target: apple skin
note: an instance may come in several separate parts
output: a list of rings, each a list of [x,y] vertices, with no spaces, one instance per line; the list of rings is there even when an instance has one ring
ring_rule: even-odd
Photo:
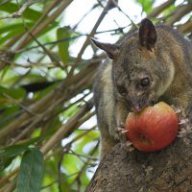
[[[177,135],[179,127],[179,120],[176,113],[175,112],[169,105],[163,102],[159,102],[153,106],[146,107],[143,111],[136,113],[129,113],[128,117],[127,117],[125,125],[125,129],[128,130],[126,134],[127,134],[127,139],[131,141],[134,147],[140,151],[147,152],[158,151],[166,147],[173,142]]]

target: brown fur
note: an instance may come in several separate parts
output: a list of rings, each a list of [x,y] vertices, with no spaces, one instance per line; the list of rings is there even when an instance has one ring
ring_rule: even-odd
[[[146,19],[142,21],[139,31],[124,37],[120,44],[114,45],[101,43],[94,40],[95,44],[106,52],[112,60],[112,63],[108,61],[100,67],[96,81],[94,91],[97,117],[98,121],[98,125],[101,131],[102,147],[102,156],[107,153],[115,143],[119,142],[119,137],[117,129],[121,123],[124,123],[128,113],[131,111],[140,111],[145,107],[153,104],[159,101],[164,101],[171,105],[174,105],[182,110],[189,116],[191,112],[192,90],[192,45],[176,31],[164,25],[154,27],[150,20]],[[147,86],[142,86],[143,82],[146,77],[149,82]]]

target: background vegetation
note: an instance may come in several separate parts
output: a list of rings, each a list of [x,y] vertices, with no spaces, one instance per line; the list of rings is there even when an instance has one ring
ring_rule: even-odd
[[[137,23],[129,18],[129,1],[127,1],[127,13],[123,12],[117,1],[108,0],[96,0],[90,12],[85,14],[83,18],[79,18],[79,22],[74,26],[67,26],[61,27],[60,23],[65,14],[66,9],[73,5],[73,0],[1,0],[0,5],[0,115],[0,192],[10,192],[14,191],[21,192],[56,192],[85,191],[98,162],[99,133],[96,126],[95,121],[89,121],[95,114],[93,106],[92,95],[92,86],[96,70],[99,64],[106,56],[97,52],[90,42],[90,37],[100,33],[109,33],[119,38],[126,32],[137,27]],[[155,0],[131,0],[143,7],[141,16],[147,16],[157,23],[161,22],[174,26],[188,37],[192,37],[192,0],[180,0],[182,1],[171,0],[165,1],[160,5],[154,8]],[[127,26],[123,28],[118,26],[114,29],[109,31],[99,31],[98,28],[101,22],[105,20],[105,16],[113,9],[116,9],[128,19]],[[95,9],[99,9],[101,13],[98,17],[94,26],[88,34],[78,32],[78,26],[86,16],[86,14],[91,14]],[[74,57],[69,50],[83,35],[84,41],[78,49],[78,54]],[[93,54],[91,59],[84,59],[83,54],[87,49],[91,49]],[[81,1],[75,0],[74,1],[79,3],[79,8],[81,8]]]

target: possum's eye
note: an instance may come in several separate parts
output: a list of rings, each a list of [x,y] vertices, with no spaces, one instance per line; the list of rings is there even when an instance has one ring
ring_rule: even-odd
[[[140,80],[140,86],[143,88],[145,88],[149,86],[150,84],[150,79],[147,77],[146,77]]]

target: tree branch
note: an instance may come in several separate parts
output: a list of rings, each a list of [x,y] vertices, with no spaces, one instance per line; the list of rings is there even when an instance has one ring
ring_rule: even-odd
[[[160,192],[164,191],[169,192],[187,192],[192,191],[192,184],[191,186],[192,178],[192,160],[192,145],[185,142],[185,138],[177,138],[175,142],[167,148],[159,152],[147,153],[143,153],[136,150],[129,152],[120,143],[115,146],[112,151],[108,155],[104,157],[99,166],[86,192],[109,192],[113,191],[120,192],[124,191],[135,192],[144,192],[148,191],[155,192]],[[192,135],[188,134],[188,138],[191,142]]]

